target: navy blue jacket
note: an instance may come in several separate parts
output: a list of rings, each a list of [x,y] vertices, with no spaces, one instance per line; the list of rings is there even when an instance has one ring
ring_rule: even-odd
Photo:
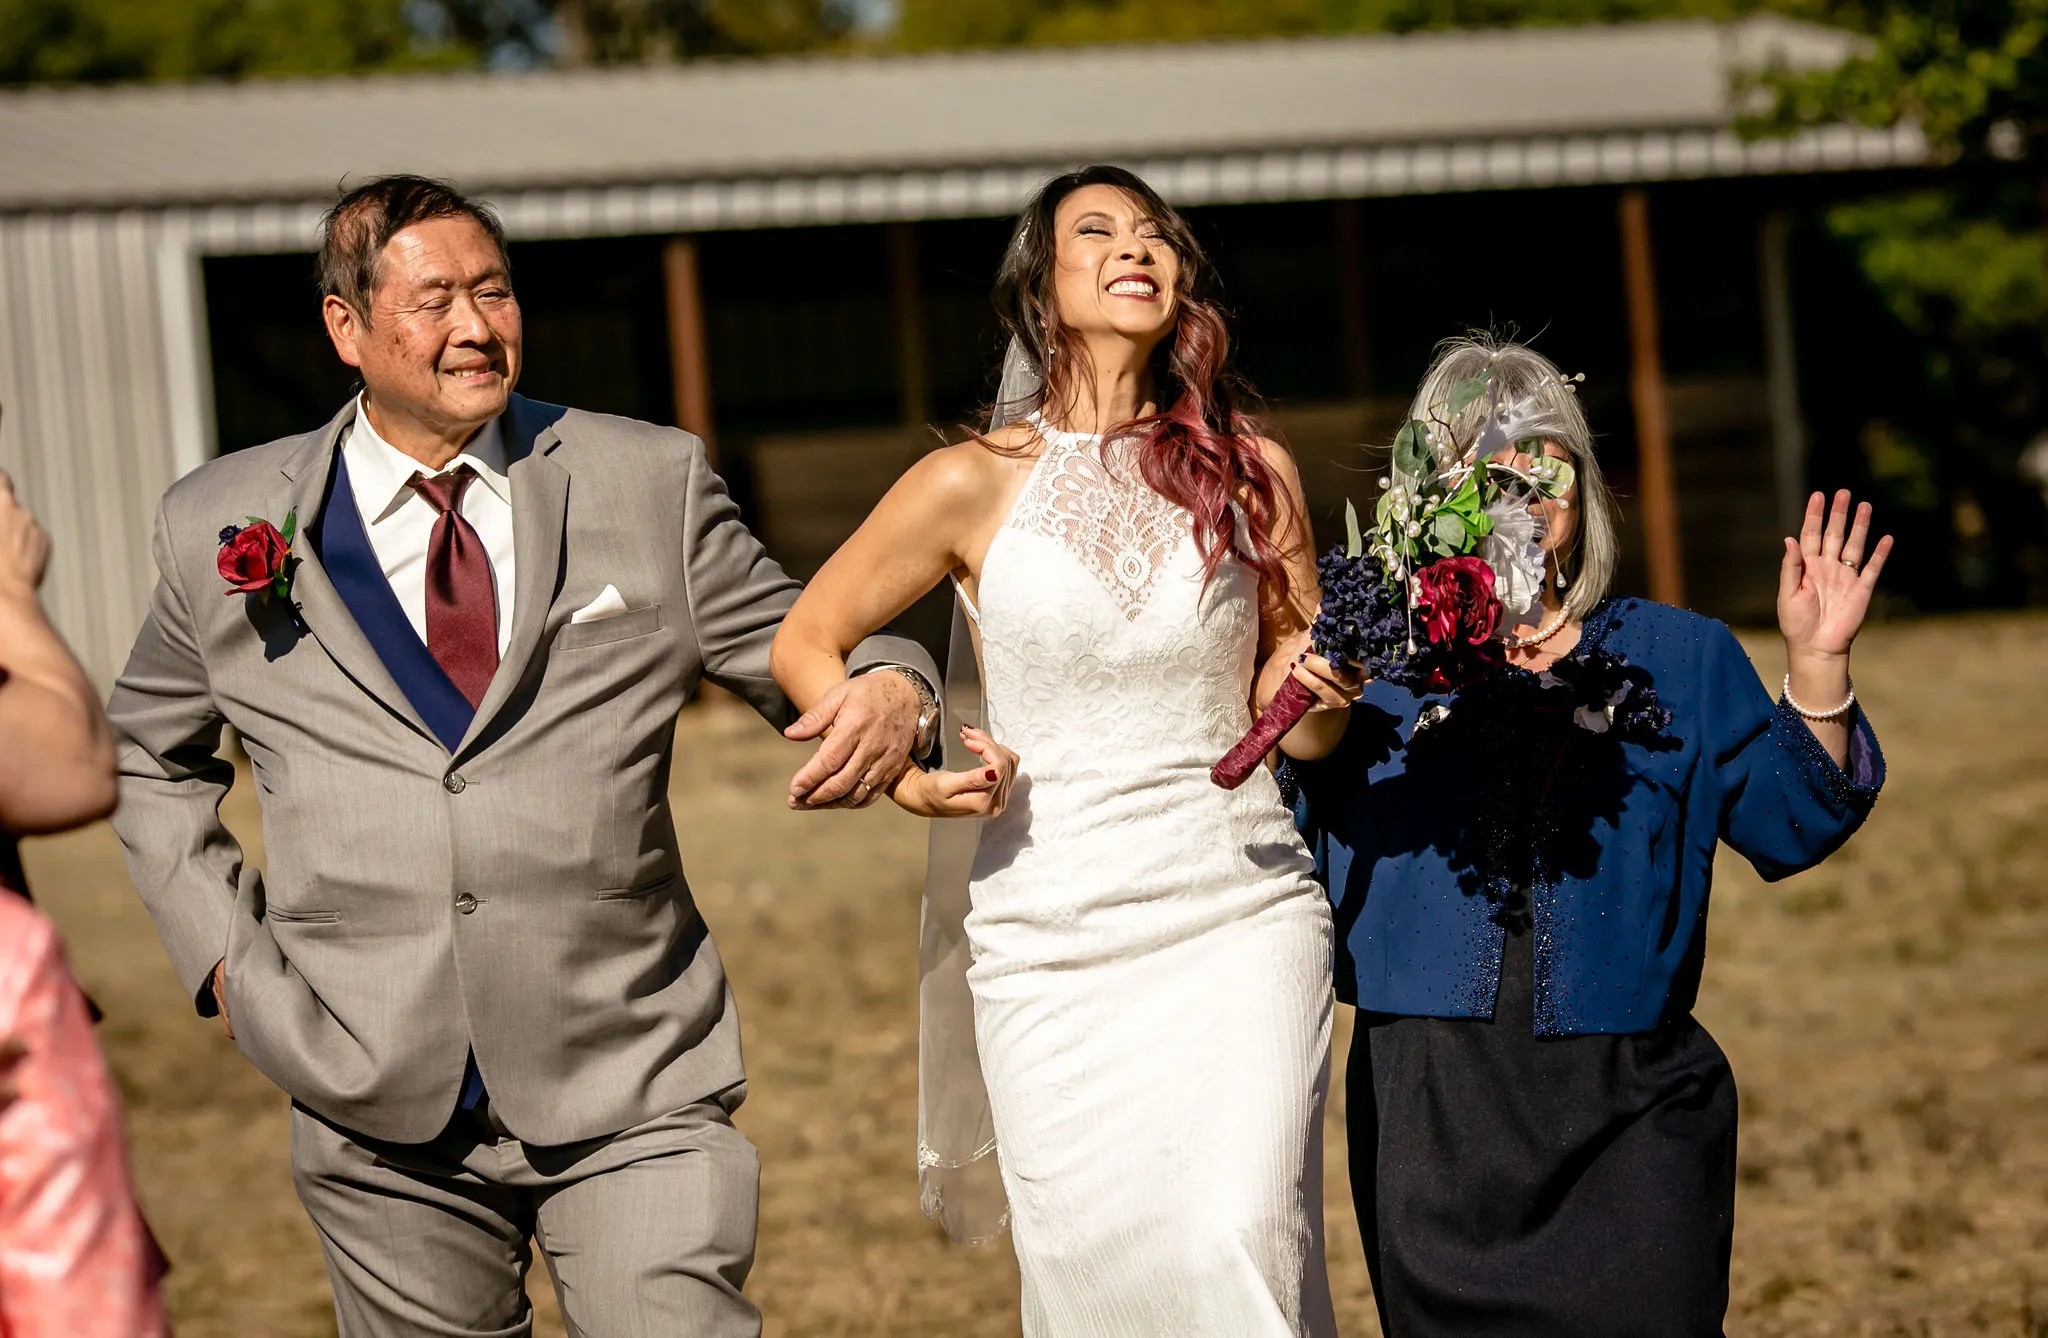
[[[1298,791],[1297,816],[1336,909],[1338,997],[1370,1011],[1412,1016],[1491,1017],[1506,925],[1520,915],[1534,932],[1538,1034],[1636,1033],[1690,1011],[1698,983],[1714,854],[1723,839],[1772,881],[1810,867],[1834,851],[1862,824],[1882,784],[1885,766],[1873,731],[1856,709],[1847,771],[1833,763],[1800,717],[1766,693],[1744,651],[1724,624],[1667,606],[1628,598],[1606,602],[1586,622],[1576,656],[1603,649],[1648,672],[1672,721],[1659,738],[1635,743],[1576,727],[1568,715],[1486,710],[1489,690],[1426,697],[1376,682],[1368,687],[1337,750],[1321,762],[1287,764]],[[1434,704],[1448,711],[1415,734],[1418,715]]]

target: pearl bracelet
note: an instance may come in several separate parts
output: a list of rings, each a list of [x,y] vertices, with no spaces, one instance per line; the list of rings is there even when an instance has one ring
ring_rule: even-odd
[[[1784,702],[1797,714],[1808,721],[1823,722],[1836,720],[1847,714],[1857,702],[1852,678],[1849,682],[1849,690],[1845,699],[1837,707],[1824,712],[1814,711],[1804,706],[1793,696],[1789,671],[1784,677],[1782,693]]]

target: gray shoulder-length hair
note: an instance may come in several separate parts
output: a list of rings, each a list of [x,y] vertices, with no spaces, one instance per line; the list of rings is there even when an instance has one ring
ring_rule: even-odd
[[[1557,556],[1558,569],[1567,581],[1561,603],[1573,621],[1585,619],[1610,590],[1618,561],[1618,512],[1596,458],[1591,431],[1575,391],[1555,365],[1525,345],[1482,331],[1441,343],[1411,405],[1410,418],[1448,423],[1459,449],[1468,448],[1479,432],[1489,397],[1482,397],[1455,416],[1447,411],[1454,386],[1491,371],[1491,384],[1501,398],[1511,397],[1524,407],[1518,417],[1529,426],[1526,435],[1538,435],[1563,447],[1576,475],[1578,527],[1572,550]]]

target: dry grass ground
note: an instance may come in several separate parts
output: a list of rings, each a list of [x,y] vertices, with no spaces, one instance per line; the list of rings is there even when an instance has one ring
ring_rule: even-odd
[[[1701,1014],[1732,1057],[1743,1095],[1743,1152],[1731,1332],[1741,1335],[2048,1334],[2048,825],[2048,618],[1948,620],[1873,630],[1859,654],[1859,691],[1871,705],[1893,764],[1892,782],[1867,830],[1829,866],[1773,888],[1724,860]],[[913,1184],[914,946],[922,829],[895,812],[795,816],[779,800],[799,753],[742,713],[696,712],[681,727],[674,784],[693,884],[732,970],[745,1021],[753,1089],[740,1121],[763,1152],[765,1175],[759,1262],[751,1286],[775,1335],[997,1335],[1015,1333],[1015,1271],[1006,1251],[949,1248],[918,1214]],[[182,998],[104,827],[30,845],[30,872],[108,1017],[102,1035],[128,1100],[143,1197],[176,1267],[169,1294],[185,1338],[293,1338],[334,1332],[317,1248],[288,1183],[284,1102]],[[1330,1118],[1330,1257],[1346,1334],[1377,1332],[1345,1188],[1341,1104]],[[261,844],[254,799],[242,788],[226,811],[253,851]],[[1775,647],[1751,642],[1774,677]]]

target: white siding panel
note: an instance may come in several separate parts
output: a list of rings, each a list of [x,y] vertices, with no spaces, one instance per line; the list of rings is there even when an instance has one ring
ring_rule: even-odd
[[[154,578],[150,541],[157,500],[179,473],[158,280],[166,232],[158,219],[138,214],[81,214],[63,218],[0,218],[0,400],[7,408],[0,426],[0,460],[53,538],[54,558],[43,593],[53,619],[103,689],[111,685],[136,631]]]

